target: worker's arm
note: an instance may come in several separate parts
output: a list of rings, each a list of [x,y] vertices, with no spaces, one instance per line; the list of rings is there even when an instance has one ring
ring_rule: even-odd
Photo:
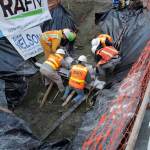
[[[91,76],[89,72],[89,70],[86,76],[86,83],[90,83],[92,80]]]

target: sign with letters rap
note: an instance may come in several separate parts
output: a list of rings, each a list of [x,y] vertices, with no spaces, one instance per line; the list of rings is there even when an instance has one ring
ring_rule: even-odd
[[[35,26],[47,20],[51,19],[51,16],[48,9],[48,5],[47,0],[0,0],[0,36],[5,36],[10,35],[15,33],[24,31],[25,30]]]

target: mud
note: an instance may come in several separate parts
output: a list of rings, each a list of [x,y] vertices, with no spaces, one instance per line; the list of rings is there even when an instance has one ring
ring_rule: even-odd
[[[28,94],[24,100],[21,106],[18,107],[15,111],[15,113],[29,123],[29,125],[37,137],[42,137],[47,131],[62,114],[63,112],[67,111],[67,106],[66,108],[62,108],[61,106],[62,102],[60,98],[61,96],[58,97],[53,104],[47,103],[51,100],[52,100],[55,95],[57,91],[57,87],[53,87],[53,88],[46,103],[42,109],[39,108],[39,99],[43,96],[45,91],[46,91],[45,87],[42,85],[42,81],[40,75],[38,74],[30,80]],[[65,7],[66,8],[70,10],[74,16],[78,26],[79,31],[76,44],[75,45],[75,49],[74,54],[77,56],[83,54],[90,56],[88,58],[89,62],[93,63],[94,61],[93,57],[91,53],[90,48],[91,39],[94,37],[99,33],[99,29],[96,27],[94,23],[95,19],[95,12],[100,12],[110,8],[111,6],[111,1],[109,0],[102,1],[98,0],[94,2],[95,1],[64,0],[63,3]],[[68,138],[72,139],[81,123],[85,112],[86,112],[86,104],[84,103],[54,132],[48,139],[54,141],[65,137]]]

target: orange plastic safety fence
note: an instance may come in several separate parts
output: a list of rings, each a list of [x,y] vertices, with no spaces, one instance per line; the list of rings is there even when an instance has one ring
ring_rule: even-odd
[[[150,41],[149,41],[146,46],[136,63],[133,66],[129,72],[127,77],[124,79],[119,88],[117,98],[113,100],[108,104],[109,106],[109,110],[103,114],[99,121],[99,122],[95,128],[85,141],[82,146],[82,150],[115,150],[118,148],[122,150],[126,148],[125,147],[127,142],[127,137],[130,133],[132,127],[134,123],[135,117],[144,96],[144,94],[150,78]]]

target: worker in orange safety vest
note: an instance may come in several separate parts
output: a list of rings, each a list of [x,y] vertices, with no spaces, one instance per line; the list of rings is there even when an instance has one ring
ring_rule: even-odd
[[[113,40],[111,36],[107,34],[100,34],[100,35],[92,40],[92,43],[91,41],[93,51],[94,51],[101,48],[108,46],[112,46],[113,44],[113,42],[112,44]]]
[[[52,82],[56,83],[58,87],[60,92],[62,93],[64,91],[64,87],[61,77],[57,72],[60,67],[62,66],[68,68],[69,66],[69,64],[64,60],[65,52],[63,49],[58,49],[55,54],[50,54],[48,58],[42,65],[40,68],[40,71],[43,76],[47,78],[45,79],[47,79],[49,83]]]
[[[76,38],[76,33],[72,31],[69,29],[65,29],[61,30],[57,30],[47,31],[43,33],[42,34],[40,40],[40,42],[43,48],[46,60],[48,58],[49,54],[55,53],[58,48],[60,48],[60,46],[68,46],[68,49],[66,50],[71,51],[73,49],[73,45]]]
[[[120,63],[121,58],[119,54],[119,51],[117,50],[112,46],[107,46],[103,48],[98,49],[100,50],[95,50],[91,49],[94,54],[97,57],[95,57],[97,62],[96,69],[97,67],[97,71],[99,74],[100,75],[104,78],[106,78],[106,70],[107,70],[111,71],[109,72],[112,73],[116,66],[116,65]]]
[[[84,94],[84,90],[86,83],[92,82],[91,81],[91,77],[87,67],[86,68],[85,63],[87,63],[87,59],[86,56],[82,55],[78,58],[78,62],[80,62],[76,65],[73,65],[71,68],[69,78],[69,84],[66,89],[63,97],[61,98],[64,100],[66,99],[69,94],[71,90],[75,90],[77,92],[77,96],[73,99],[73,102],[78,102],[83,99],[85,95]]]

